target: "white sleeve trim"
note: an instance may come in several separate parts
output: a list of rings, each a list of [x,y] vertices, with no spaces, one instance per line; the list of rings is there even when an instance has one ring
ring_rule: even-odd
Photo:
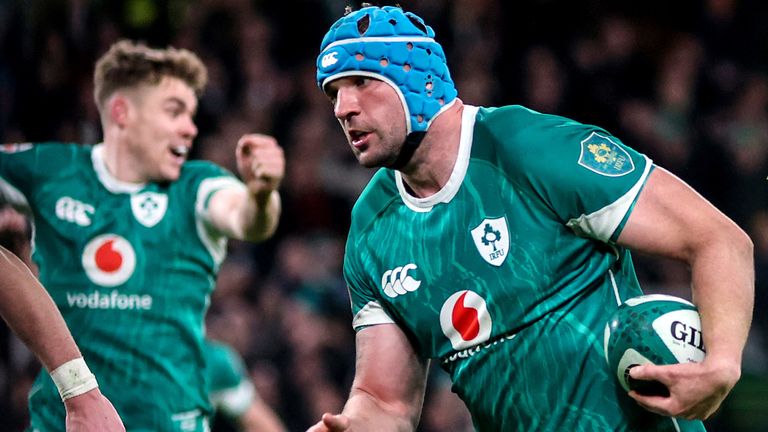
[[[378,302],[371,301],[364,306],[353,318],[353,328],[356,329],[360,327],[373,325],[386,324],[394,324],[394,320],[387,314]]]
[[[646,180],[652,166],[652,161],[645,155],[646,164],[643,173],[634,186],[628,192],[612,203],[588,215],[582,215],[577,218],[571,219],[565,224],[570,228],[578,235],[587,237],[591,237],[606,242],[609,240],[631,207]]]
[[[207,201],[210,195],[216,191],[227,188],[245,188],[245,185],[240,181],[231,177],[216,177],[206,179],[201,182],[197,191],[195,207],[197,232],[199,237],[212,257],[217,268],[221,263],[225,257],[227,244],[227,237],[218,232],[210,225],[209,220]]]
[[[211,402],[215,410],[220,411],[231,418],[235,418],[239,417],[247,411],[253,401],[257,399],[257,395],[253,384],[247,380],[242,380],[237,387],[212,393],[210,396]]]
[[[29,203],[23,193],[0,176],[0,197],[6,202],[17,207],[24,209],[25,211],[29,211],[30,208]]]

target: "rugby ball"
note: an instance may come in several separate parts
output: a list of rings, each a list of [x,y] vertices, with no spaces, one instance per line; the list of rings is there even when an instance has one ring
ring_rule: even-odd
[[[604,332],[604,354],[609,367],[626,391],[634,390],[641,394],[669,396],[668,388],[656,381],[637,380],[630,377],[629,370],[634,366],[650,363],[657,365],[665,365],[690,362],[701,362],[705,355],[699,314],[695,305],[684,299],[668,295],[655,294],[630,298],[621,304],[606,324]]]

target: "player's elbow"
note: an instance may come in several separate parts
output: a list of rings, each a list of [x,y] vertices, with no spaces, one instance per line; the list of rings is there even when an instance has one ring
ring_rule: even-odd
[[[754,258],[754,246],[753,242],[746,232],[745,232],[735,224],[731,222],[730,228],[726,233],[727,239],[726,237],[723,241],[731,247],[737,257],[750,263],[752,263]]]
[[[753,262],[754,246],[749,236],[737,225],[731,220],[724,216],[716,221],[712,221],[704,229],[692,230],[687,246],[683,255],[690,262],[695,261],[697,257],[710,256],[714,255],[723,258],[727,257],[745,265],[751,266]]]

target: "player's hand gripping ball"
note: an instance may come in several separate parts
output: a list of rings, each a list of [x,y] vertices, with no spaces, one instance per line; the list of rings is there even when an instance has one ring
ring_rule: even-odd
[[[626,391],[634,390],[641,394],[648,395],[669,396],[669,391],[664,385],[656,381],[637,380],[630,377],[629,370],[635,366],[648,363],[663,365],[690,362],[701,362],[705,355],[699,314],[695,305],[683,299],[673,296],[656,294],[636,297],[626,300],[616,311],[606,325],[604,335],[604,349],[609,368],[615,374],[621,385]]]

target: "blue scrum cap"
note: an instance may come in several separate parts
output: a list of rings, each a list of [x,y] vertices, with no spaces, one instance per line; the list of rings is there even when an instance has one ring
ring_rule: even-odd
[[[320,54],[317,59],[317,82],[322,89],[332,80],[348,76],[369,76],[384,81],[393,87],[399,95],[405,111],[407,132],[425,132],[436,116],[450,106],[457,94],[447,66],[444,52],[440,44],[434,40],[435,32],[419,17],[398,7],[386,6],[382,7],[366,7],[342,17],[334,23],[322,41]]]

